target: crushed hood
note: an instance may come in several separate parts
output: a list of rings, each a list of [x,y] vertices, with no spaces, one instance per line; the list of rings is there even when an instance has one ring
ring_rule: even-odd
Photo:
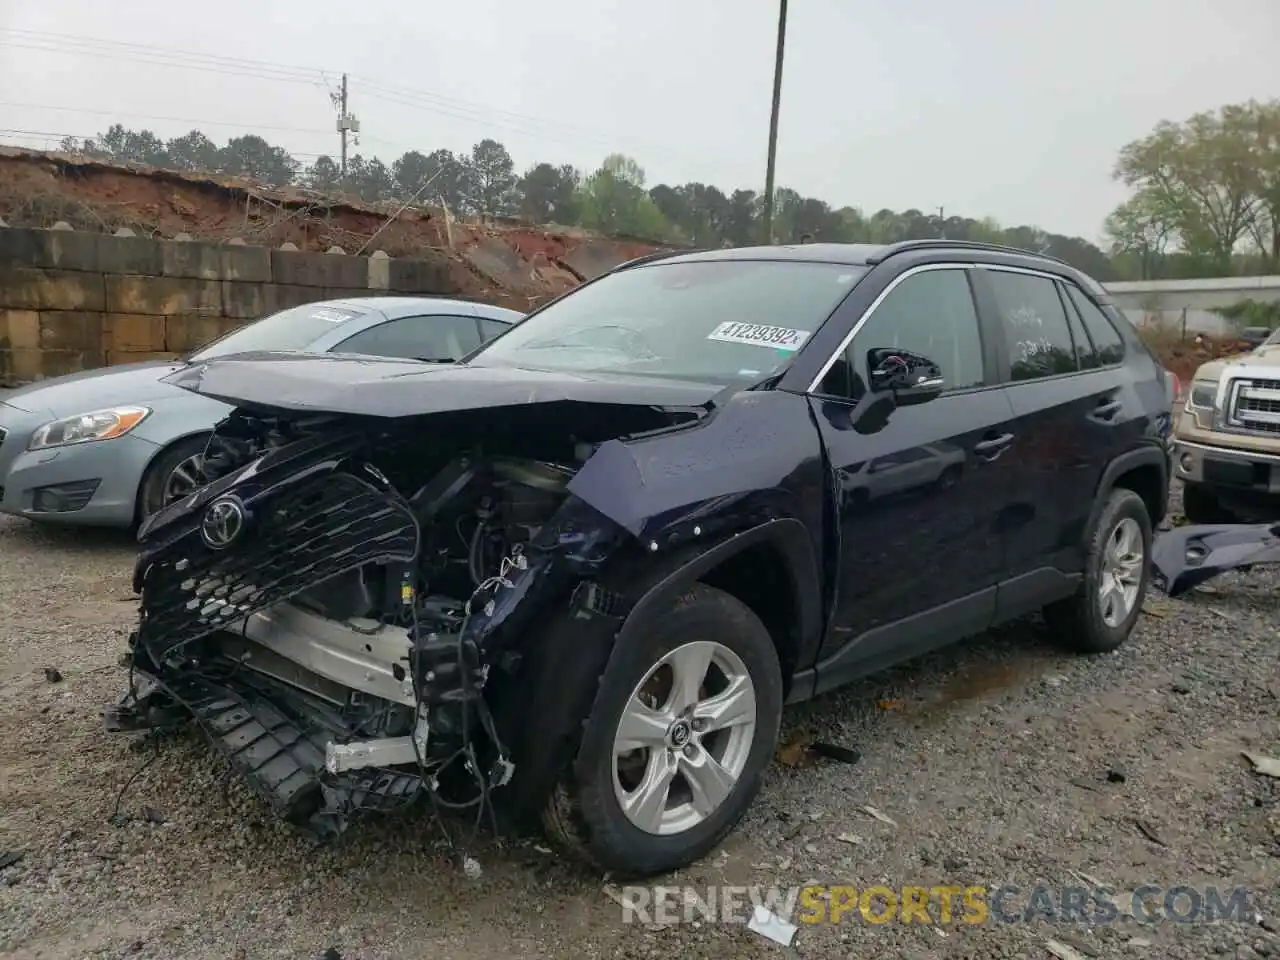
[[[234,355],[188,366],[164,379],[167,383],[232,405],[280,410],[393,418],[485,408],[567,402],[687,408],[705,406],[725,390],[724,385],[607,373],[582,373],[472,364],[428,364],[415,361],[335,355],[258,353]]]

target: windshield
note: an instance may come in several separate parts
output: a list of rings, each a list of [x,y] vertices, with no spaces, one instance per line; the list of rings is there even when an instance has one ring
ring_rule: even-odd
[[[364,311],[346,307],[338,307],[313,303],[286,309],[239,328],[203,347],[186,358],[189,362],[199,362],[233,354],[263,351],[302,351],[320,337],[334,329],[336,325],[362,315]]]
[[[618,372],[727,383],[759,380],[781,372],[805,341],[819,328],[865,272],[865,267],[816,262],[725,260],[654,264],[627,269],[586,285],[525,319],[471,358],[470,364],[515,366],[572,371]]]

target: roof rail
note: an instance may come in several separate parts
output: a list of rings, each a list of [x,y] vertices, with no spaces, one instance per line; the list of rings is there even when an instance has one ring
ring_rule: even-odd
[[[899,254],[921,250],[938,249],[957,249],[976,250],[1023,255],[1052,261],[1063,265],[1070,266],[1067,262],[1057,257],[1007,245],[978,241],[956,240],[948,240],[940,238],[929,238],[903,241],[886,245],[882,250],[867,257],[866,262],[870,265],[878,264],[891,257]]]
[[[616,266],[609,272],[614,272],[672,257],[701,251],[694,249],[677,249],[675,250],[658,250],[624,262]]]

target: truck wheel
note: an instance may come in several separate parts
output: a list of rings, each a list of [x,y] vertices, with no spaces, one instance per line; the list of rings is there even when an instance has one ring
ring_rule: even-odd
[[[678,869],[707,854],[735,827],[758,792],[777,743],[783,700],[783,686],[777,652],[769,632],[749,608],[725,592],[698,583],[683,594],[664,615],[654,618],[633,642],[616,646],[605,669],[571,769],[556,786],[543,809],[542,821],[549,838],[600,869],[620,876],[643,877]]]
[[[1234,515],[1223,507],[1211,488],[1201,484],[1184,483],[1183,492],[1183,513],[1187,521],[1194,524],[1229,523],[1235,519]]]
[[[1128,638],[1139,616],[1150,579],[1151,521],[1143,500],[1131,490],[1117,487],[1111,491],[1095,525],[1088,543],[1083,581],[1077,595],[1044,608],[1046,624],[1064,646],[1082,653],[1100,653],[1116,649]]]

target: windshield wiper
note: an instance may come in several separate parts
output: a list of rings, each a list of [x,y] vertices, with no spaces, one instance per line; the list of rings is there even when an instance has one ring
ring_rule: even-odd
[[[451,358],[429,357],[420,357],[411,358],[424,363],[447,364],[452,364],[458,362]]]

